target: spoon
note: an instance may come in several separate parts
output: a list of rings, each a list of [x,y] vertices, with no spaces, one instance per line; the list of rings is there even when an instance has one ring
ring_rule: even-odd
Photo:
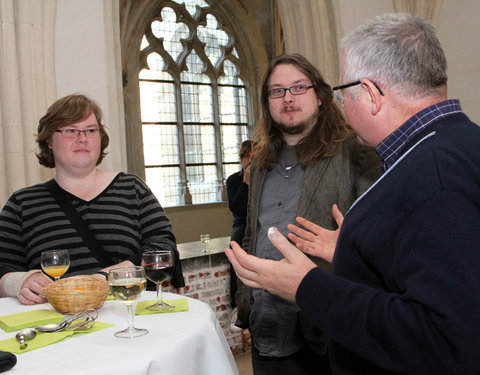
[[[24,349],[29,345],[24,341],[33,339],[36,336],[37,332],[33,329],[25,329],[18,332],[15,337],[19,341],[20,345],[20,349]]]
[[[72,328],[77,327],[85,326],[87,328],[91,328],[93,325],[93,323],[89,325],[90,322],[94,322],[98,315],[98,312],[94,309],[87,309],[69,318],[64,319],[61,323],[52,323],[37,327],[34,329],[40,332],[58,332],[70,327]],[[79,323],[77,323],[72,326],[72,323],[81,318],[84,318],[85,320]]]
[[[54,323],[48,324],[41,326],[35,328],[36,331],[43,332],[56,332],[64,329],[65,328],[66,328],[67,323],[65,320],[60,323]]]

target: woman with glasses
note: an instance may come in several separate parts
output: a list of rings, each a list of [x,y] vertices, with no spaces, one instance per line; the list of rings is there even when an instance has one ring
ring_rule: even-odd
[[[39,149],[37,156],[41,165],[55,169],[55,177],[50,181],[19,190],[10,197],[0,214],[0,296],[15,296],[24,304],[44,303],[44,299],[39,295],[43,287],[52,281],[40,271],[40,257],[43,250],[68,249],[71,262],[66,276],[81,274],[93,274],[104,279],[109,269],[118,266],[140,264],[142,249],[150,248],[169,249],[174,252],[178,265],[171,276],[174,287],[183,287],[184,283],[175,238],[172,232],[170,223],[163,209],[151,191],[141,179],[134,175],[101,170],[97,168],[105,156],[109,138],[102,122],[102,111],[96,103],[83,95],[69,95],[54,102],[39,122],[36,141]],[[84,225],[75,223],[75,216]]]

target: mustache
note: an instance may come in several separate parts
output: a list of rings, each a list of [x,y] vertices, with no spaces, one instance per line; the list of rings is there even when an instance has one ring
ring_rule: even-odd
[[[287,112],[288,111],[299,111],[300,109],[300,108],[293,106],[288,106],[284,107],[281,111],[283,113]]]

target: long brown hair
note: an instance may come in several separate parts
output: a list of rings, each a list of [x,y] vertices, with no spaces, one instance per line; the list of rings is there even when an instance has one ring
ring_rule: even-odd
[[[298,54],[278,56],[271,62],[264,76],[261,93],[262,115],[261,120],[255,131],[254,142],[254,154],[252,164],[261,169],[272,169],[276,163],[284,142],[282,134],[275,126],[269,110],[268,86],[270,77],[276,66],[284,64],[293,65],[310,79],[316,94],[322,103],[319,108],[319,113],[317,122],[309,134],[297,144],[296,150],[301,166],[305,168],[321,158],[333,157],[338,151],[339,144],[354,132],[348,124],[339,108],[333,101],[333,92],[331,88],[324,80],[320,72],[304,57]]]

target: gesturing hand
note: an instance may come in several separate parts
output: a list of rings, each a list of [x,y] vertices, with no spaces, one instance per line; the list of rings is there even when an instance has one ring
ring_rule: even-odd
[[[312,222],[301,217],[297,217],[297,222],[306,229],[303,229],[293,224],[288,224],[287,229],[293,233],[288,233],[288,238],[295,243],[296,247],[306,253],[324,259],[329,262],[332,262],[338,237],[343,221],[343,216],[337,205],[332,205],[332,213],[338,225],[338,229],[334,231],[326,229]]]
[[[250,181],[250,165],[248,165],[245,169],[244,171],[243,182],[248,185],[249,185]]]
[[[234,267],[238,276],[245,285],[255,288],[263,288],[271,293],[276,294],[288,300],[295,301],[296,292],[300,283],[308,272],[317,266],[313,262],[300,251],[293,246],[276,228],[270,228],[268,232],[270,240],[275,247],[283,254],[285,258],[279,261],[263,259],[248,254],[235,242],[231,242],[232,249],[226,249],[225,253]]]

